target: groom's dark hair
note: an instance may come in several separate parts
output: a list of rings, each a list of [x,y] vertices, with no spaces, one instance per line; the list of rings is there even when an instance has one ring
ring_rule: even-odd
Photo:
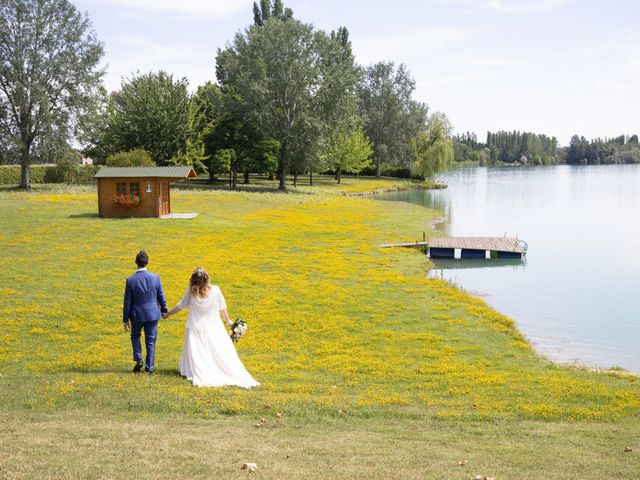
[[[143,268],[147,265],[149,261],[149,257],[147,253],[143,250],[142,250],[137,254],[135,262],[139,268]]]

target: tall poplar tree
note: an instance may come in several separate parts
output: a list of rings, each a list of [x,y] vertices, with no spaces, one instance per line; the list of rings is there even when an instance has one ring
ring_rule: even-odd
[[[273,3],[269,0],[261,0],[259,5],[256,1],[253,4],[253,9],[254,25],[260,27],[264,26],[265,21],[272,17],[281,20],[287,20],[292,18],[294,12],[289,8],[284,8],[282,0],[275,0]]]
[[[218,51],[216,62],[217,76],[223,87],[235,91],[255,117],[268,136],[278,141],[280,145],[279,158],[280,190],[286,189],[286,176],[297,149],[296,138],[300,139],[308,127],[314,128],[319,114],[317,95],[322,86],[323,80],[319,66],[320,56],[318,45],[318,36],[312,26],[293,19],[285,21],[275,18],[267,18],[262,26],[253,25],[243,33],[238,33],[227,49]]]

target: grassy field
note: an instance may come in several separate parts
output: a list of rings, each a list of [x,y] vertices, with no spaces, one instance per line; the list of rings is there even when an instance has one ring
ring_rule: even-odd
[[[95,193],[87,187],[30,193],[0,191],[0,403],[3,431],[0,440],[0,478],[234,478],[248,475],[238,467],[245,461],[258,462],[260,478],[471,478],[479,474],[502,478],[582,478],[604,474],[613,478],[637,478],[640,447],[640,380],[620,372],[598,373],[553,365],[536,356],[512,321],[447,283],[426,277],[427,260],[413,251],[379,249],[378,243],[419,239],[437,213],[408,204],[326,194],[362,191],[363,186],[353,180],[340,187],[303,187],[287,195],[261,192],[177,191],[172,194],[172,211],[200,213],[194,220],[98,219]],[[120,320],[124,279],[134,271],[133,257],[141,247],[150,252],[150,269],[161,274],[171,307],[181,298],[193,267],[204,265],[225,294],[232,318],[239,315],[249,322],[249,335],[237,345],[243,362],[262,386],[254,390],[194,388],[176,373],[186,313],[161,322],[157,350],[157,376],[132,376],[130,345]]]

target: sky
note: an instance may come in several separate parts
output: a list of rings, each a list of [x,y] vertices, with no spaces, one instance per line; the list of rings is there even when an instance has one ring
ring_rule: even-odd
[[[640,2],[632,0],[395,0],[388,2],[356,0],[284,0],[285,7],[292,8],[297,19],[329,32],[342,25],[348,27],[356,60],[364,66],[381,61],[405,63],[415,80],[414,99],[428,104],[431,112],[445,112],[457,133],[475,132],[483,142],[487,131],[510,130],[528,131],[557,137],[561,145],[568,145],[572,134],[578,134],[590,138],[640,133],[640,30],[637,26],[640,10]],[[252,0],[71,0],[80,11],[87,12],[99,39],[104,43],[107,90],[119,89],[122,79],[137,73],[164,70],[178,78],[187,77],[191,90],[208,81],[215,81],[215,53],[252,22]]]

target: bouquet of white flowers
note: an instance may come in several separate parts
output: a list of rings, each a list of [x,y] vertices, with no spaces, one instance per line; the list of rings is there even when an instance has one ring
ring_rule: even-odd
[[[238,342],[238,340],[244,336],[247,330],[247,324],[242,318],[238,317],[231,327],[231,338],[234,342]]]

